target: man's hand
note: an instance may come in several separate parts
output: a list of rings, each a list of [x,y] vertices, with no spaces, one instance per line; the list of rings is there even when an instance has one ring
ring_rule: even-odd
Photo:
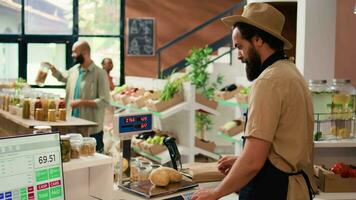
[[[200,189],[194,193],[191,199],[192,200],[217,200],[219,199],[214,191],[214,189]]]
[[[42,62],[41,64],[47,65],[50,70],[51,70],[52,74],[56,73],[57,72],[57,68],[56,70],[55,66],[48,62]]]
[[[81,106],[82,106],[82,100],[73,100],[72,102],[71,100],[70,106],[73,108],[77,108]]]
[[[218,161],[218,169],[222,174],[227,175],[235,161],[237,160],[237,156],[226,156],[222,158]]]

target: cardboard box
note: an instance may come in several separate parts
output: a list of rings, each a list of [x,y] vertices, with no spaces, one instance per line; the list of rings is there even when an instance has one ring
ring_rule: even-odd
[[[215,101],[211,100],[209,100],[202,95],[200,94],[196,94],[195,99],[196,97],[196,102],[198,102],[198,103],[206,106],[212,109],[216,110],[218,105],[219,104]]]
[[[331,171],[319,166],[317,166],[318,185],[320,190],[323,192],[356,192],[356,177],[351,178],[344,178],[337,174],[335,174]]]
[[[155,112],[159,112],[163,111],[167,109],[184,101],[184,97],[182,93],[176,93],[173,98],[167,101],[151,102],[150,101],[146,102],[146,107],[150,110]]]
[[[214,153],[216,146],[215,142],[206,141],[199,139],[201,138],[195,137],[195,146],[210,152]]]

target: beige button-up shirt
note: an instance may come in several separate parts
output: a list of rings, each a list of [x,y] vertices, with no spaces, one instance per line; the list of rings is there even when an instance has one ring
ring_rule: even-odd
[[[97,66],[92,62],[88,68],[86,73],[83,78],[80,85],[81,89],[80,95],[80,99],[94,100],[96,103],[96,107],[80,107],[80,118],[84,119],[98,123],[98,126],[93,128],[89,128],[89,134],[97,133],[103,130],[103,123],[105,107],[109,105],[110,101],[109,84],[107,79],[107,75],[105,71]],[[52,75],[59,81],[66,83],[66,99],[67,113],[71,116],[72,110],[70,103],[74,98],[74,94],[77,80],[79,75],[80,66],[75,64],[68,72],[68,76],[64,76],[58,71]]]
[[[285,172],[291,173],[303,170],[307,173],[314,189],[315,187],[313,176],[313,129],[314,125],[313,110],[311,100],[311,96],[306,83],[303,77],[297,69],[294,63],[288,60],[280,60],[265,69],[260,76],[256,79],[251,88],[251,93],[249,97],[249,107],[248,120],[245,133],[247,137],[251,136],[268,141],[272,143],[271,149],[268,158],[274,166]],[[303,199],[309,199],[306,183],[302,175],[289,176],[288,195],[288,200]]]

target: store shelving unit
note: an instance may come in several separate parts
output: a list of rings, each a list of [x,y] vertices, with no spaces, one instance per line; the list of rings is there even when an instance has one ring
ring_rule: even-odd
[[[195,97],[195,87],[189,83],[183,83],[184,97],[184,102],[178,104],[161,112],[152,112],[145,108],[138,109],[128,105],[122,105],[112,101],[111,105],[115,107],[124,108],[126,112],[130,113],[143,112],[151,112],[154,117],[154,127],[159,129],[176,133],[178,143],[178,147],[181,153],[185,158],[183,158],[183,162],[194,162],[194,155],[199,153],[217,160],[221,156],[195,147],[194,143],[195,139],[195,111],[200,110],[215,115],[221,114],[215,110],[196,102]],[[162,164],[163,164],[171,160],[167,151],[163,152],[157,155],[152,155],[147,152],[141,151],[138,149],[134,149],[135,152],[150,159]],[[162,89],[165,83],[164,81],[152,79],[143,79],[143,81],[147,81],[151,83],[141,85],[155,86],[155,89]],[[147,87],[144,89],[153,89]]]

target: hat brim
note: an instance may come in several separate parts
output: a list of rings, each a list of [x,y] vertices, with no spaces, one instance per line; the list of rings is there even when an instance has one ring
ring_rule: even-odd
[[[233,15],[235,16],[231,16],[225,17],[221,19],[222,21],[227,27],[232,28],[233,28],[236,23],[238,22],[242,22],[248,24],[249,24],[262,30],[270,34],[284,42],[284,49],[291,49],[293,46],[288,40],[281,35],[264,26],[253,21],[245,17],[237,15]]]

